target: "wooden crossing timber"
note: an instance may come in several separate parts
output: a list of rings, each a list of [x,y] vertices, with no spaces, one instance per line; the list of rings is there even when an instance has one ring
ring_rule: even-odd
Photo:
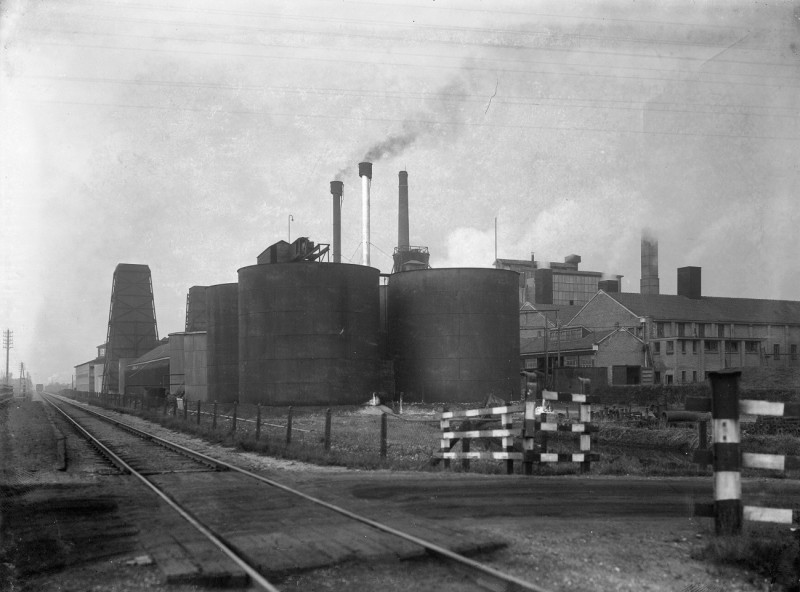
[[[569,402],[591,404],[596,404],[600,402],[599,397],[583,394],[563,393],[545,390],[541,393],[544,400],[564,402]]]
[[[784,455],[753,453],[742,453],[740,449],[740,413],[784,417],[800,416],[800,404],[739,399],[739,385],[740,371],[729,370],[709,373],[712,389],[712,398],[687,398],[686,409],[694,411],[711,411],[713,430],[713,450],[697,450],[693,458],[697,463],[714,465],[714,504],[695,504],[695,515],[715,518],[715,532],[719,535],[741,535],[743,520],[790,524],[798,522],[798,511],[789,509],[742,506],[741,467],[786,471],[800,469],[800,458]]]

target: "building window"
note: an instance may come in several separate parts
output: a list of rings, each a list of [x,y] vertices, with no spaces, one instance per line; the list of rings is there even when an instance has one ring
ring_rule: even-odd
[[[674,342],[672,341],[667,341],[666,344],[666,354],[669,355],[673,355],[674,353]]]
[[[700,337],[705,337],[706,334],[705,329],[705,324],[699,323],[698,326],[698,332]]]
[[[692,382],[697,382],[697,371],[692,371]]]
[[[686,382],[686,371],[681,370],[681,382],[684,383]]]
[[[663,322],[657,322],[656,325],[656,336],[659,337],[665,337],[665,323]]]
[[[745,353],[750,354],[759,354],[759,342],[750,340],[745,342]]]
[[[682,337],[686,336],[686,329],[685,331],[686,324],[684,323],[678,323],[677,325],[678,337]]]
[[[780,345],[778,344],[774,344],[773,347],[773,354],[776,361],[780,358]]]
[[[665,377],[665,381],[667,385],[669,385],[673,384],[673,376],[670,374],[666,374]]]
[[[725,352],[728,353],[738,353],[739,349],[739,345],[738,341],[726,341],[725,344]]]
[[[659,355],[660,353],[660,342],[653,342],[653,352],[655,355]]]
[[[704,340],[704,351],[709,352],[717,352],[719,348],[719,342],[711,340]]]
[[[797,360],[797,344],[790,344],[790,352],[791,360]]]
[[[680,343],[681,349],[681,353],[685,355],[686,353],[687,348],[686,347],[686,340],[681,340]]]
[[[661,384],[661,372],[657,371],[655,371],[654,374],[654,384]]]
[[[717,336],[721,338],[725,337],[725,325],[723,324],[718,324],[717,327],[718,333],[717,331]]]
[[[696,341],[692,341],[692,353],[696,355],[698,347],[697,348],[698,342]]]

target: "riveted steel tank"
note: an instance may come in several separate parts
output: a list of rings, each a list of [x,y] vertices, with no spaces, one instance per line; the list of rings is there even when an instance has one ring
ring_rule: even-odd
[[[507,400],[517,398],[520,393],[519,375],[520,363],[518,293],[518,274],[507,270],[462,268],[403,271],[390,276],[388,294],[389,347],[394,362],[396,390],[402,392],[405,400],[432,402],[482,402],[491,394]]]
[[[239,381],[241,402],[274,405],[323,405],[364,403],[379,386],[379,271],[370,267],[336,263],[294,262],[250,266],[239,269]]]
[[[238,283],[226,283],[206,287],[205,292],[207,345],[206,343],[207,400],[211,401],[230,402],[237,401],[239,396],[239,328]]]
[[[205,286],[191,286],[187,295],[185,332],[206,331],[206,301]]]

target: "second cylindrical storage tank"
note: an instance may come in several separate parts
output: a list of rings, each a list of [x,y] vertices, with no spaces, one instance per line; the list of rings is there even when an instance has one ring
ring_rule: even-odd
[[[209,401],[231,402],[239,400],[239,328],[238,283],[225,283],[206,287],[205,292],[207,339],[207,396]]]
[[[377,269],[358,265],[303,262],[249,266],[239,270],[239,381],[241,402],[274,405],[312,405],[355,404],[364,403],[379,386],[379,273]]]
[[[462,268],[405,271],[390,276],[388,293],[389,339],[394,365],[397,391],[402,392],[406,400],[432,402],[483,402],[491,393],[506,400],[517,398],[520,392],[519,371],[520,367],[518,273],[506,270]]]

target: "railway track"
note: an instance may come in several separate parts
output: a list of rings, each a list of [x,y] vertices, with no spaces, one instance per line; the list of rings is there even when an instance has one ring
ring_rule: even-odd
[[[107,415],[91,410],[62,397],[46,394],[42,397],[69,423],[121,472],[138,480],[184,519],[204,542],[173,541],[178,547],[194,549],[202,557],[193,564],[218,574],[217,580],[248,582],[261,590],[275,591],[280,589],[272,582],[292,573],[352,560],[366,562],[390,557],[403,559],[427,556],[435,558],[469,578],[476,590],[516,590],[544,592],[542,588],[468,558],[462,552],[481,550],[479,545],[456,532],[449,532],[441,527],[408,529],[402,525],[380,522],[297,490],[275,480],[186,448]],[[165,574],[178,582],[182,570],[187,571],[186,561],[177,561],[171,568],[168,559]]]

